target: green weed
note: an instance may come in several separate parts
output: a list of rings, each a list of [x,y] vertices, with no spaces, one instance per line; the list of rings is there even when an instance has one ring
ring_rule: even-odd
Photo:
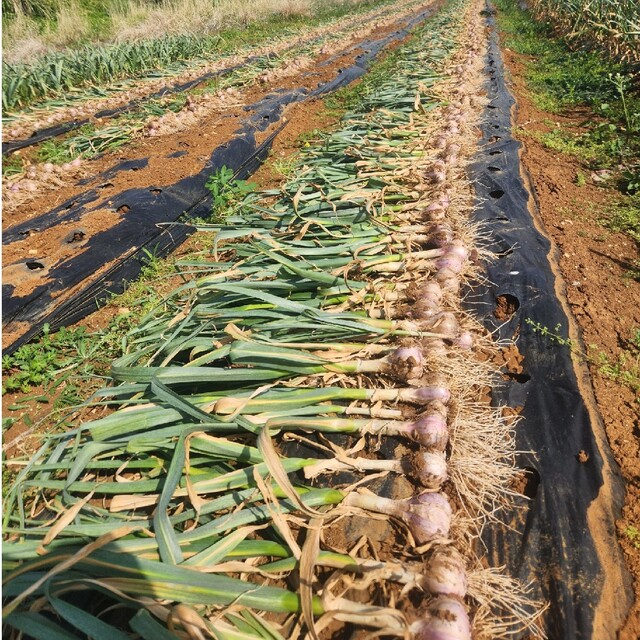
[[[598,222],[609,230],[616,232],[625,233],[634,239],[636,243],[640,244],[640,193],[634,195],[625,197],[611,204],[602,210],[601,215]]]
[[[553,113],[558,112],[568,106],[573,106],[589,102],[597,103],[616,96],[615,88],[608,82],[610,73],[624,73],[625,66],[613,63],[598,52],[585,50],[572,51],[563,41],[555,37],[552,27],[549,22],[537,22],[528,11],[521,9],[517,3],[506,0],[495,0],[499,10],[498,19],[502,31],[505,46],[517,52],[534,58],[527,66],[527,78],[537,90],[533,96],[540,108]]]
[[[561,335],[561,326],[559,323],[552,329],[530,318],[525,318],[525,323],[531,327],[535,333],[537,333],[544,337],[549,339],[549,341],[562,346],[566,346],[573,350],[574,350],[575,346],[572,340]]]
[[[126,290],[121,294],[114,296],[111,301],[124,311],[112,321],[106,331],[106,339],[113,343],[113,333],[117,342],[138,319],[147,313],[162,300],[162,292],[159,283],[176,275],[173,259],[162,258],[145,248],[144,252],[145,256],[141,267],[141,271],[137,279],[127,284]]]
[[[63,373],[75,370],[81,375],[94,373],[93,364],[89,371],[80,364],[88,360],[96,361],[101,354],[102,347],[87,332],[86,328],[63,328],[53,335],[46,324],[40,339],[36,342],[24,345],[11,355],[2,356],[2,365],[4,377],[2,391],[3,395],[12,392],[28,393],[33,387],[56,388],[60,383],[60,378]]]
[[[40,423],[57,424],[63,410],[79,405],[94,390],[104,385],[104,381],[109,378],[111,362],[123,354],[125,346],[125,336],[136,326],[140,319],[163,301],[161,280],[175,275],[176,271],[172,261],[161,259],[148,251],[140,277],[121,295],[114,297],[112,304],[120,307],[105,328],[97,332],[89,332],[86,327],[62,328],[54,334],[46,324],[39,338],[21,347],[12,355],[5,355],[2,360],[3,374],[3,395],[9,393],[18,394],[17,402],[6,406],[8,410],[16,413],[16,417],[11,416],[3,420],[3,431],[18,421],[31,428],[36,405],[50,404],[50,410]],[[33,395],[35,389],[42,390]]]
[[[2,158],[2,176],[6,178],[15,175],[22,173],[24,169],[24,163],[23,159],[19,156],[15,155],[9,155]]]
[[[624,277],[628,279],[633,280],[640,283],[640,260],[634,260],[631,265],[626,271]]]
[[[610,167],[616,158],[612,156],[612,150],[610,144],[599,143],[588,136],[581,134],[576,134],[564,128],[556,128],[549,132],[537,132],[520,129],[521,135],[535,139],[547,148],[562,154],[573,156],[592,169]]]
[[[630,525],[624,530],[626,535],[631,542],[635,548],[640,549],[640,530],[636,526]]]
[[[73,158],[70,153],[68,146],[64,139],[51,139],[43,142],[38,148],[36,154],[36,160],[41,163],[45,163],[49,162],[55,164],[63,164],[71,161]]]
[[[614,359],[610,357],[602,351],[595,351],[592,358],[597,367],[600,375],[630,388],[634,391],[640,391],[640,361],[638,357],[638,353],[623,351]]]
[[[10,356],[3,356],[2,361],[3,374],[8,374],[3,383],[3,394],[12,391],[20,391],[27,394],[31,388],[51,380],[57,368],[57,350],[52,347],[51,340],[48,334],[48,325],[45,326],[42,342],[36,346],[28,344],[23,346]]]
[[[627,167],[621,174],[620,186],[622,191],[630,195],[640,195],[640,161]]]
[[[300,147],[304,147],[315,146],[321,141],[323,133],[321,129],[313,129],[313,130],[304,132],[299,135],[296,140],[296,145]],[[325,100],[325,105],[327,104],[327,100]]]
[[[112,21],[109,12],[109,3],[106,3],[102,0],[80,0],[80,4],[85,11],[90,25],[92,37],[100,39],[104,34],[108,32],[111,27]]]
[[[292,153],[285,157],[281,158],[275,158],[271,160],[271,166],[273,171],[284,179],[292,178],[295,170],[298,166],[299,158],[297,153]]]
[[[212,199],[212,209],[210,222],[218,223],[224,220],[242,200],[247,194],[256,188],[256,183],[240,180],[234,177],[234,171],[230,168],[223,166],[215,173],[210,176],[205,186],[210,192]]]

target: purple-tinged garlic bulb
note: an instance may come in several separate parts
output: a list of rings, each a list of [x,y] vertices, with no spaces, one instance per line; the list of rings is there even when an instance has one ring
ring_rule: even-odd
[[[459,239],[454,239],[449,244],[444,247],[446,251],[446,255],[453,255],[457,257],[462,261],[468,260],[469,256],[469,251],[467,247],[463,241]]]
[[[413,479],[425,488],[435,490],[440,489],[448,477],[447,470],[447,466],[444,454],[441,452],[425,451],[427,452],[418,452],[411,457],[410,464]]]
[[[447,270],[457,275],[463,271],[464,264],[469,257],[469,251],[468,249],[461,240],[454,240],[444,247],[444,254],[436,260],[436,267],[440,270]]]
[[[410,438],[422,445],[424,448],[443,452],[448,444],[449,436],[448,428],[445,417],[438,412],[430,410],[419,418],[412,424],[408,434]]]
[[[445,148],[447,144],[447,137],[441,134],[435,138],[434,145],[435,148],[439,149],[443,149]]]
[[[351,492],[343,501],[344,506],[354,506],[366,510],[391,516],[405,523],[411,532],[416,542],[421,545],[448,536],[451,523],[452,511],[448,500],[444,494],[440,493],[427,492],[414,497],[402,500],[395,500],[368,493]]]
[[[414,640],[472,640],[471,625],[468,614],[464,606],[459,600],[446,596],[441,596],[429,605],[426,618],[413,623],[410,628]]]
[[[464,331],[454,340],[454,344],[461,349],[466,350],[471,350],[474,345],[474,338],[472,333],[468,331]]]
[[[452,165],[457,161],[459,152],[461,148],[459,144],[452,143],[447,146],[444,151],[444,160],[447,164]],[[460,116],[457,117],[460,119]]]
[[[428,354],[429,358],[445,358],[448,354],[447,346],[442,338],[430,337],[422,340],[424,353]]]
[[[425,178],[429,181],[436,184],[440,184],[446,180],[446,172],[445,174],[446,165],[443,161],[439,160],[433,163],[431,171],[425,173]]]
[[[436,246],[444,248],[452,242],[454,238],[454,234],[453,230],[449,224],[442,222],[433,225],[430,231],[430,242]]]
[[[432,386],[419,387],[414,389],[404,389],[399,395],[399,399],[414,404],[423,405],[435,401],[441,402],[445,404],[449,402],[451,395],[449,390],[445,387],[436,384]]]
[[[418,544],[424,544],[433,540],[448,537],[451,524],[452,510],[447,497],[442,493],[427,492],[403,501],[408,505],[400,517],[407,525]]]
[[[429,592],[435,595],[453,595],[461,598],[465,597],[468,585],[466,571],[466,564],[461,554],[451,546],[441,546],[436,549],[428,560],[423,584]]]
[[[447,269],[456,274],[462,273],[463,267],[463,261],[459,257],[455,255],[450,253],[446,253],[446,254],[437,259],[435,263],[436,268],[439,270]]]
[[[455,315],[451,312],[442,312],[436,316],[434,316],[430,322],[430,331],[439,335],[444,339],[448,339],[453,340],[459,334],[459,325]]]
[[[434,281],[429,281],[420,287],[416,301],[412,306],[411,313],[412,317],[418,320],[428,320],[440,312],[440,305],[443,295],[440,285]]]
[[[411,347],[401,347],[397,349],[385,358],[388,369],[386,372],[393,377],[400,380],[412,380],[419,379],[423,374],[424,358],[421,349],[415,345]]]
[[[460,279],[459,274],[448,268],[444,267],[439,269],[435,275],[435,279],[440,285],[443,290],[455,293],[459,291],[460,285]]]

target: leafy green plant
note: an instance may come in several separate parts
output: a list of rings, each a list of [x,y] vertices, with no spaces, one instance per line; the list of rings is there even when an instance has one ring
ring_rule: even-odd
[[[625,197],[613,203],[604,210],[602,215],[599,220],[600,224],[611,230],[616,232],[625,233],[631,237],[638,243],[640,243],[640,193],[634,195]]]
[[[43,142],[38,148],[36,154],[37,161],[43,163],[50,162],[54,164],[62,164],[69,162],[73,159],[65,140],[51,139]]]
[[[234,177],[234,171],[230,168],[224,165],[215,173],[210,176],[205,186],[210,192],[212,199],[212,216],[211,221],[222,221],[229,213],[245,196],[256,188],[256,183],[238,179]]]
[[[62,404],[72,404],[71,396],[79,398],[80,389],[71,381],[70,374],[75,378],[102,377],[107,372],[111,359],[120,353],[119,345],[112,334],[116,326],[117,315],[103,333],[90,333],[85,326],[67,328],[63,327],[56,332],[51,332],[49,325],[44,325],[42,335],[36,340],[22,346],[10,355],[4,355],[2,359],[3,379],[2,394],[17,392],[26,394],[36,387],[43,387],[46,392],[62,392]]]
[[[615,74],[609,74],[609,79],[615,88],[619,96],[623,112],[626,129],[628,135],[638,131],[640,128],[640,113],[631,112],[627,97],[630,92],[632,85],[632,77],[629,75],[624,75],[619,72]]]
[[[277,158],[273,158],[271,161],[271,167],[275,173],[285,179],[292,178],[298,162],[298,154],[294,153],[285,157]]]
[[[640,194],[640,163],[636,163],[623,171],[621,178],[621,187],[624,192],[630,195],[635,195]]]
[[[52,381],[54,372],[59,368],[58,361],[58,353],[49,334],[49,326],[45,325],[42,339],[38,345],[28,344],[21,347],[13,354],[3,356],[2,361],[3,372],[6,376],[3,382],[3,394],[12,391],[19,391],[26,393],[33,387]]]
[[[24,164],[23,160],[20,156],[14,155],[9,155],[3,158],[2,165],[2,177],[9,177],[15,175],[21,174],[24,169]]]
[[[566,346],[573,350],[575,346],[573,341],[569,338],[565,337],[561,334],[562,327],[559,323],[552,329],[530,318],[525,318],[525,323],[531,327],[535,333],[537,333],[544,337],[548,338],[552,342],[562,346]]]

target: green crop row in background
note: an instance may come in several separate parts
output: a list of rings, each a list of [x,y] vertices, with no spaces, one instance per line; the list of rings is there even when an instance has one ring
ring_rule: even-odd
[[[32,0],[3,0],[3,26],[8,36],[3,36],[4,61],[2,66],[3,114],[23,108],[48,98],[61,97],[81,87],[104,84],[126,78],[143,76],[155,70],[179,67],[189,60],[223,54],[240,48],[249,43],[255,44],[278,35],[294,34],[303,29],[347,14],[385,4],[389,0],[333,0],[322,3],[310,0],[304,4],[305,11],[284,13],[278,10],[279,4],[274,1],[271,13],[264,9],[251,19],[235,21],[231,17],[219,24],[195,24],[185,20],[183,32],[177,33],[168,28],[156,35],[145,32],[143,36],[129,38],[122,32],[113,34],[108,9],[113,3],[96,3],[89,0],[80,0],[78,6],[88,18],[90,27],[63,48],[43,48],[43,53],[29,58],[16,58],[10,34],[12,26],[23,20],[35,25],[43,38],[56,28],[56,14],[63,0],[47,0],[43,3]],[[158,6],[158,20],[168,19],[169,4],[174,10],[187,0],[158,0],[154,2],[149,0],[148,4]],[[215,4],[224,5],[230,16],[234,17],[233,0]],[[29,37],[37,38],[39,34],[31,33]],[[27,49],[38,48],[35,43]],[[122,0],[121,4],[127,5],[127,0]]]

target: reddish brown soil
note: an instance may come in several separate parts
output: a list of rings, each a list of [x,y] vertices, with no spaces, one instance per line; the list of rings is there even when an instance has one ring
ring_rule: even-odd
[[[635,601],[628,619],[619,632],[619,640],[635,640],[640,637],[640,549],[628,534],[629,528],[640,524],[640,458],[639,407],[637,393],[627,386],[602,375],[598,365],[600,354],[616,363],[626,342],[640,326],[640,284],[628,276],[627,272],[639,255],[637,247],[629,236],[607,230],[599,222],[605,205],[616,197],[616,193],[589,180],[581,187],[577,182],[578,171],[590,177],[590,172],[576,160],[548,149],[531,137],[530,133],[550,131],[549,118],[564,125],[576,126],[585,118],[579,113],[558,116],[542,112],[533,104],[524,80],[523,57],[505,49],[503,54],[511,76],[511,89],[517,99],[516,123],[519,129],[513,133],[525,144],[523,162],[530,175],[539,203],[539,211],[544,230],[555,245],[559,270],[566,286],[565,295],[585,345],[595,400],[605,428],[607,437],[626,484],[626,497],[622,516],[618,522],[618,535],[629,569],[635,581]],[[583,452],[578,452],[579,460],[585,462]]]

